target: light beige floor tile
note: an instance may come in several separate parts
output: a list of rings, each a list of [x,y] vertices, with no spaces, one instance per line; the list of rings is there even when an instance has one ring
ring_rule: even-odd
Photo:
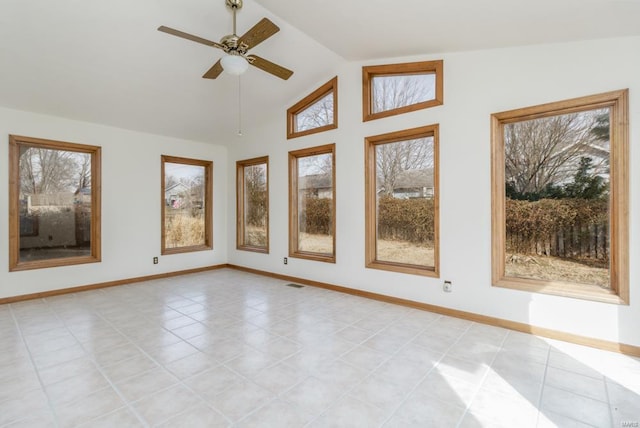
[[[89,375],[95,372],[97,368],[93,361],[86,357],[74,360],[44,369],[39,371],[39,375],[42,382],[45,386],[53,384],[69,378]]]
[[[401,419],[413,424],[421,424],[426,427],[452,427],[457,425],[465,411],[464,407],[451,404],[435,399],[425,401],[421,395],[409,396],[396,412],[395,415]]]
[[[87,422],[79,426],[79,428],[131,428],[142,427],[144,426],[141,421],[137,418],[133,412],[127,408],[122,408],[115,411]]]
[[[525,376],[514,376],[506,374],[502,372],[495,372],[491,369],[487,374],[481,387],[494,391],[515,396],[521,396],[534,403],[538,403],[540,399],[542,391],[542,381],[538,382]]]
[[[598,379],[602,377],[602,376],[593,366],[575,358],[575,357],[552,348],[552,349],[549,355],[548,365],[552,367],[558,368],[577,373],[586,376],[590,376]]]
[[[49,402],[40,383],[46,385],[59,419],[58,426],[152,426],[226,426],[240,420],[239,426],[354,426],[361,425],[398,427],[450,426],[471,427],[527,426],[537,422],[538,426],[614,426],[640,419],[640,359],[538,337],[312,287],[295,289],[283,286],[282,281],[227,269],[8,305],[0,305],[0,426],[55,426]],[[125,396],[132,401],[128,407],[123,401]],[[108,382],[122,389],[114,391]]]
[[[199,404],[194,407],[190,408],[184,412],[157,426],[160,428],[216,428],[229,427],[231,423],[223,415],[211,408],[203,404]]]
[[[253,349],[240,340],[234,338],[230,338],[210,346],[205,347],[202,351],[219,362],[225,362],[237,357],[240,355]]]
[[[10,400],[22,396],[27,393],[36,390],[41,390],[41,386],[36,375],[33,373],[29,373],[25,374],[21,373],[0,383],[0,402]]]
[[[234,358],[225,362],[225,366],[246,377],[252,377],[264,369],[277,363],[280,359],[274,358],[262,352],[252,348],[246,348],[241,354]]]
[[[469,383],[479,385],[483,380],[489,369],[489,368],[486,364],[473,362],[446,355],[445,356],[434,369],[445,376],[458,378],[466,381]]]
[[[244,381],[243,377],[223,366],[218,366],[214,368],[203,372],[184,380],[184,384],[200,395],[208,402],[209,402],[217,395],[223,392],[233,385]]]
[[[10,428],[53,428],[57,427],[54,415],[49,410],[41,412],[33,411],[25,414],[25,418],[7,425],[3,425],[3,427]]]
[[[113,389],[109,387],[99,391],[90,394],[77,401],[56,407],[55,410],[60,427],[73,427],[97,418],[112,412],[124,406],[125,405]]]
[[[538,413],[537,402],[531,402],[524,397],[520,397],[487,389],[480,389],[469,408],[470,412],[475,415],[484,415],[489,419],[501,425],[508,426],[515,426],[524,428],[536,426]]]
[[[355,344],[360,344],[367,340],[373,335],[371,331],[353,326],[349,326],[337,332],[336,331],[336,336],[344,340],[351,342]]]
[[[441,400],[458,406],[467,407],[471,404],[479,389],[479,385],[473,384],[461,379],[454,377],[445,377],[440,373],[435,371],[428,374],[426,378],[414,389],[413,394],[422,394],[425,400],[429,400],[432,398],[437,398]]]
[[[45,390],[52,404],[56,406],[76,401],[92,393],[103,389],[109,387],[109,383],[105,377],[96,369],[83,374],[80,376],[74,376],[47,386]]]
[[[146,422],[151,425],[157,425],[184,412],[200,403],[200,401],[196,395],[181,385],[177,385],[144,398],[136,402],[132,403],[133,407]]]
[[[313,377],[309,377],[302,382],[283,394],[281,398],[297,408],[304,413],[313,416],[318,416],[330,405],[339,399],[345,393],[340,387],[323,382],[318,379]]]
[[[213,397],[208,403],[223,414],[228,419],[235,422],[241,419],[268,402],[273,399],[273,394],[268,390],[252,382],[246,381],[242,381],[231,385],[222,392]]]
[[[210,369],[220,364],[212,357],[201,352],[197,352],[186,357],[169,363],[165,365],[165,368],[175,376],[180,379],[184,379]]]
[[[153,369],[132,377],[118,381],[115,385],[118,390],[128,402],[136,401],[142,398],[168,388],[177,384],[178,380],[163,369],[158,368]]]
[[[411,343],[415,344],[435,352],[445,353],[458,339],[458,336],[462,334],[462,331],[455,329],[456,333],[455,337],[451,337],[445,334],[443,335],[438,335],[435,330],[429,330],[420,334],[412,339]]]
[[[544,411],[539,413],[537,428],[556,428],[560,427],[565,428],[593,428],[596,426],[581,422],[559,414],[548,411]]]
[[[604,402],[608,401],[607,393],[605,386],[604,378],[599,379],[560,369],[548,366],[545,379],[545,384],[557,388],[566,390],[574,393],[592,398]]]
[[[102,367],[101,370],[110,381],[115,382],[134,376],[135,376],[158,367],[158,365],[152,360],[143,354],[139,354],[131,358],[109,365]]]
[[[612,422],[609,406],[606,403],[549,386],[544,386],[540,407],[540,412],[550,411],[586,423],[602,427],[611,426]]]
[[[376,427],[381,426],[388,416],[379,409],[369,404],[367,404],[353,397],[346,397],[325,411],[320,417],[312,422],[309,426],[314,428],[327,427],[362,428]]]
[[[17,394],[10,398],[0,401],[0,426],[7,424],[14,423],[26,418],[31,415],[39,415],[44,414],[46,418],[49,414],[49,406],[46,395],[41,389],[37,389]]]
[[[277,399],[270,402],[252,414],[238,422],[234,427],[241,428],[265,428],[269,427],[288,428],[293,428],[304,427],[312,418],[287,403]]]
[[[525,380],[530,382],[543,383],[546,370],[546,365],[527,359],[520,359],[508,353],[500,352],[491,365],[491,371],[509,381],[516,380]]]
[[[301,372],[292,368],[285,363],[280,363],[263,370],[250,378],[255,383],[271,391],[276,394],[279,394],[289,389],[303,380],[307,377],[306,373]]]
[[[103,367],[116,364],[125,360],[142,355],[141,351],[133,344],[126,344],[110,348],[104,349],[95,354],[91,354],[91,357],[97,362],[99,366]]]
[[[419,364],[417,364],[405,357],[392,357],[373,372],[377,376],[386,378],[404,387],[406,391],[413,389],[432,368]]]
[[[391,415],[394,410],[399,406],[402,401],[406,398],[407,394],[404,388],[387,379],[375,376],[369,376],[351,390],[350,395],[360,400],[370,404],[379,409],[387,415]]]
[[[40,354],[33,357],[34,364],[38,370],[46,369],[46,368],[87,356],[84,350],[79,344],[76,344],[65,348],[57,350],[56,352]]]
[[[373,370],[390,358],[389,354],[384,352],[378,351],[365,346],[357,346],[342,356],[341,359],[351,364],[364,370],[371,371]]]

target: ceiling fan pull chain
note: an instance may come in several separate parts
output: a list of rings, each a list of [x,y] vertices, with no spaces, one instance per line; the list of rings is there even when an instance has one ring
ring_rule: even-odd
[[[242,136],[242,115],[241,96],[241,77],[242,76],[238,75],[238,132],[237,136]]]

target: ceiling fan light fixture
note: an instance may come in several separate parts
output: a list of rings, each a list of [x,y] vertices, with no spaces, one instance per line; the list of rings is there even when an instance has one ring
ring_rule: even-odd
[[[249,66],[248,60],[239,55],[227,54],[221,58],[221,64],[225,72],[232,75],[240,75],[246,72]]]

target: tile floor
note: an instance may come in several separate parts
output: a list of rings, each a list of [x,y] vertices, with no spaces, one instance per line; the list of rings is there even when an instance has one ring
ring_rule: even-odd
[[[0,306],[0,426],[5,427],[219,427],[507,427],[607,427],[636,426],[640,420],[640,360],[425,312],[310,287],[290,288],[281,281],[227,269],[217,271]]]

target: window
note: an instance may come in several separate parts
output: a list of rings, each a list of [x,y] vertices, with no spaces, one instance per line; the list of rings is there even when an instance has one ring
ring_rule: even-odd
[[[615,303],[628,303],[628,91],[624,90],[499,113],[492,115],[493,186],[493,256],[492,279],[495,286]]]
[[[289,209],[290,217],[289,256],[335,263],[335,144],[322,146],[289,152],[289,171],[290,205]]]
[[[47,140],[11,135],[9,141],[9,163],[10,185],[9,193],[10,213],[10,271],[45,268],[95,262],[99,262],[101,257],[100,230],[100,183],[101,151],[100,147]]]
[[[212,249],[212,184],[213,163],[209,161],[182,158],[162,155],[161,159],[162,181],[162,243],[161,251],[163,255]]]
[[[269,252],[268,179],[268,157],[262,157],[237,162],[237,249],[267,253]]]
[[[439,273],[439,231],[438,184],[438,124],[365,138],[365,192],[366,214],[365,222],[366,232],[366,266],[370,268],[437,277]]]
[[[337,77],[335,77],[299,102],[287,110],[287,138],[289,139],[337,128],[338,124],[338,100]]]
[[[367,121],[400,114],[443,104],[443,60],[433,61],[371,66],[363,66],[363,121]]]

